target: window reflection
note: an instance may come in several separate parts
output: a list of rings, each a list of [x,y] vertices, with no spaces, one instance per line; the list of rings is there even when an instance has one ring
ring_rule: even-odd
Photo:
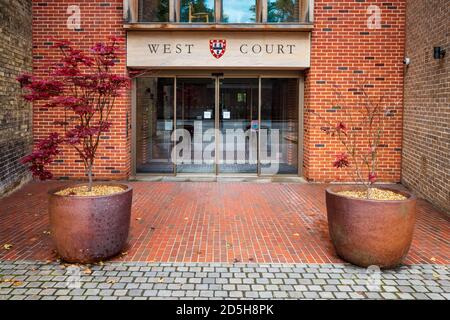
[[[268,23],[293,22],[298,22],[299,12],[299,0],[268,0],[267,19]]]
[[[169,0],[139,0],[139,21],[144,22],[169,22]]]
[[[138,0],[138,22],[154,22],[158,23],[171,22],[194,23],[212,23],[216,22],[227,23],[259,23],[263,21],[270,23],[296,23],[308,20],[308,12],[312,10],[309,6],[309,0],[222,0],[220,1],[212,0]],[[220,14],[220,21],[215,21],[216,14]]]
[[[222,22],[227,23],[256,23],[257,0],[252,1],[232,0],[222,0]]]
[[[215,0],[180,0],[180,12],[181,22],[195,23],[199,22],[203,23],[207,23],[214,22],[214,10],[215,4],[214,6]]]

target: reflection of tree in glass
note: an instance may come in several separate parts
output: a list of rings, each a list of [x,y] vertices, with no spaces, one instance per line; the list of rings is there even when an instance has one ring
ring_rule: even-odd
[[[145,22],[169,22],[169,0],[162,0],[158,1],[150,0],[140,0],[139,5],[139,20]]]
[[[210,7],[208,6],[207,1],[208,0],[181,0],[181,7],[180,9],[181,21],[185,22],[189,22],[189,6],[192,5],[192,14],[203,13],[207,13],[209,18],[210,22],[214,21],[214,6]],[[199,19],[196,19],[192,22],[206,22]]]
[[[296,21],[296,13],[298,5],[298,0],[268,0],[268,5],[267,22],[292,22]]]
[[[169,1],[159,1],[158,10],[158,20],[162,22],[165,22],[169,20]]]
[[[298,4],[298,0],[269,0],[268,3],[267,22],[292,22],[296,21],[296,11]],[[253,17],[251,19],[252,23],[256,21],[254,17],[256,16],[255,11],[256,13],[256,6],[252,5],[249,10],[253,13]]]
[[[256,5],[252,5],[251,7],[250,5],[249,11],[252,12],[252,18],[251,16],[250,21],[255,22],[256,22]]]

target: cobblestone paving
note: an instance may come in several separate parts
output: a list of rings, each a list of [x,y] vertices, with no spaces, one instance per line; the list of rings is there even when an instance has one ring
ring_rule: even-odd
[[[376,269],[364,269],[345,264],[250,264],[238,263],[234,264],[214,263],[141,263],[137,262],[121,263],[108,263],[86,267],[33,261],[0,261],[0,300],[42,299],[49,300],[85,299],[89,300],[110,299],[291,299],[450,299],[449,265],[412,265],[378,273]]]

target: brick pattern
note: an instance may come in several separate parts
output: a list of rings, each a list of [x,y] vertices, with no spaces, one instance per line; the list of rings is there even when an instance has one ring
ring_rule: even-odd
[[[336,140],[326,136],[320,129],[322,121],[311,114],[316,112],[331,120],[335,119],[337,110],[332,108],[332,85],[336,84],[341,86],[349,100],[355,100],[354,80],[365,81],[368,89],[377,96],[385,95],[388,102],[396,104],[394,116],[388,119],[380,160],[380,180],[396,182],[400,180],[402,121],[403,56],[404,44],[405,0],[385,1],[346,0],[342,1],[316,0],[315,5],[315,28],[312,35],[311,69],[307,71],[305,103],[304,146],[304,176],[310,180],[316,181],[349,180],[348,172],[334,170],[331,165],[334,156],[341,148]],[[34,2],[34,67],[37,72],[44,74],[47,63],[55,59],[55,51],[50,49],[51,41],[50,36],[74,40],[86,47],[94,41],[103,40],[107,34],[118,34],[126,37],[121,25],[123,7],[121,0],[107,1],[79,1],[82,17],[82,28],[76,32],[66,29],[66,10],[71,1],[38,0]],[[101,149],[95,172],[97,178],[128,178],[130,171],[130,136],[128,127],[130,114],[130,93],[118,102],[113,130]],[[65,154],[53,168],[58,177],[81,178],[84,173],[75,153],[66,149]],[[39,106],[35,106],[34,131],[37,140],[55,128],[52,124],[54,115],[46,113]],[[381,10],[382,23],[381,29],[367,29],[368,12],[369,5],[378,5]],[[121,59],[120,72],[125,72],[125,54]]]
[[[325,184],[266,183],[164,182],[132,182],[133,192],[132,220],[128,246],[124,251],[126,255],[115,257],[116,261],[180,262],[307,263],[337,263],[342,262],[336,255],[329,237],[325,205]],[[48,234],[49,226],[47,210],[47,190],[62,185],[62,182],[50,181],[43,183],[31,183],[12,195],[0,201],[0,260],[47,260],[56,258],[51,238]],[[419,200],[417,211],[417,222],[411,248],[405,261],[406,264],[450,264],[450,220],[425,201]],[[1,246],[8,243],[13,245],[10,250],[5,250]]]
[[[108,300],[199,299],[337,299],[440,300],[450,300],[450,274],[448,266],[436,265],[419,265],[407,266],[391,271],[382,271],[376,274],[365,269],[345,264],[262,264],[182,263],[110,263],[99,265],[77,267],[79,278],[74,278],[75,271],[72,266],[32,261],[0,262],[0,300]]]
[[[337,1],[323,0],[316,0],[314,11],[314,29],[312,33],[311,68],[306,72],[305,93],[304,161],[304,176],[313,181],[341,181],[350,179],[349,172],[344,170],[335,170],[331,165],[336,154],[343,151],[338,141],[321,131],[324,121],[314,114],[319,114],[324,118],[333,122],[337,122],[339,111],[334,108],[334,97],[333,86],[339,86],[345,100],[349,103],[356,102],[358,97],[355,87],[356,83],[364,83],[367,91],[376,98],[384,95],[384,100],[394,107],[395,113],[386,122],[384,137],[381,142],[380,162],[378,175],[380,180],[395,182],[400,181],[400,172],[402,137],[403,60],[404,48],[405,0],[386,1],[382,0],[341,0]],[[368,29],[367,22],[369,17],[368,8],[375,5],[381,9],[381,29]],[[365,147],[363,140],[360,147]],[[357,112],[353,116],[357,119]]]
[[[33,68],[36,75],[44,77],[48,74],[48,66],[60,57],[57,49],[53,49],[52,46],[55,40],[69,40],[82,49],[88,49],[97,42],[106,41],[109,36],[113,35],[122,39],[123,46],[116,69],[117,73],[126,74],[126,35],[122,25],[123,9],[123,0],[111,0],[107,1],[99,0],[81,0],[76,2],[80,9],[81,15],[81,28],[77,30],[67,29],[67,21],[70,16],[67,12],[69,6],[75,4],[71,0],[34,0],[33,5]],[[124,88],[121,98],[117,99],[115,109],[111,112],[112,124],[110,132],[102,137],[102,142],[99,148],[94,170],[95,179],[125,179],[129,177],[131,168],[131,91]],[[72,148],[67,147],[51,168],[56,178],[81,178],[85,176],[83,164],[76,153]],[[34,104],[34,138],[36,142],[51,132],[61,130],[59,126],[55,126],[53,121],[62,119],[63,113],[50,112],[38,104]]]
[[[447,0],[432,0],[428,1],[412,0],[408,1],[406,17],[406,56],[411,59],[411,64],[406,68],[405,77],[404,133],[403,148],[402,173],[402,182],[421,196],[427,199],[450,215],[450,91],[449,87],[450,79],[450,65],[449,61],[450,41],[448,30],[450,23],[450,7]],[[437,60],[433,58],[433,50],[434,46],[440,46],[448,51],[444,59]]]
[[[30,176],[24,166],[17,161],[31,150],[32,140],[32,107],[21,98],[22,92],[16,79],[21,73],[31,72],[32,63],[31,59],[32,39],[31,12],[31,0],[24,0],[12,1],[0,0],[0,196],[10,192],[23,183],[29,180]]]

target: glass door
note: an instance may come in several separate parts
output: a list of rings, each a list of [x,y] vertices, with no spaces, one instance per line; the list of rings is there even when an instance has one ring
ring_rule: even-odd
[[[174,152],[174,158],[176,162],[176,173],[216,173],[215,162],[215,145],[216,141],[215,137],[216,93],[216,78],[177,78],[176,116],[177,142]]]
[[[137,173],[172,174],[230,174],[271,175],[282,174],[297,175],[299,170],[299,122],[298,97],[299,79],[294,77],[225,77],[221,74],[178,77],[144,77],[136,79],[136,120],[135,161]]]
[[[260,137],[261,141],[260,148],[260,173],[269,175],[278,174],[298,174],[298,79],[294,78],[263,78],[261,82],[261,130]]]
[[[138,78],[136,82],[136,173],[162,173],[169,174],[174,172],[174,165],[171,158],[171,152],[173,145],[171,138],[173,127],[174,78]]]
[[[258,118],[259,98],[259,78],[224,78],[219,80],[219,120],[218,127],[219,131],[218,160],[218,173],[245,173],[256,174],[258,170],[258,138],[259,122]]]

